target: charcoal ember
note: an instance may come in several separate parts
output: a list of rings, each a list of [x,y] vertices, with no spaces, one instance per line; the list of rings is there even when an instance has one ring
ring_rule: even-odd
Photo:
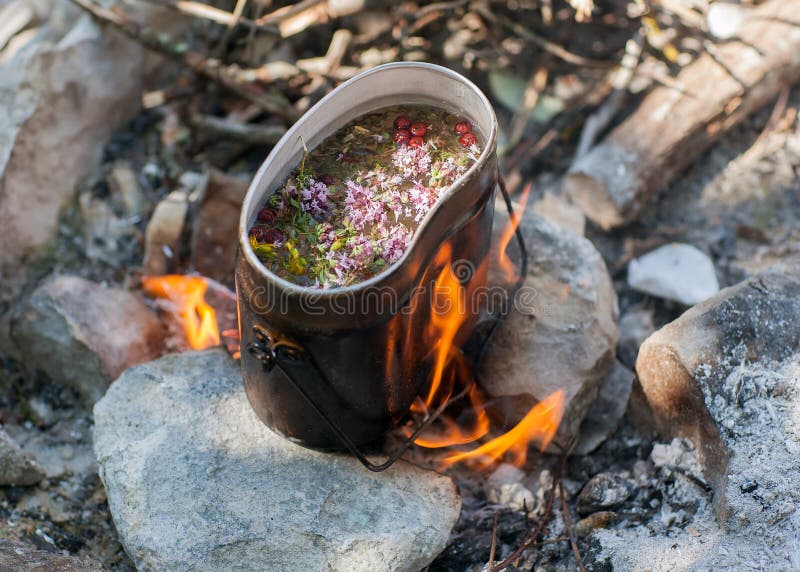
[[[98,562],[85,556],[78,557],[74,556],[69,556],[37,549],[33,546],[10,540],[0,539],[0,570],[40,572],[50,571],[57,572],[102,572],[103,568]]]
[[[542,218],[530,210],[522,214],[520,227],[528,249],[528,273],[521,291],[512,302],[510,313],[494,335],[491,348],[483,362],[481,380],[486,390],[494,397],[512,396],[515,409],[512,416],[519,417],[536,402],[561,389],[565,391],[565,412],[555,442],[567,443],[579,434],[580,424],[595,400],[613,365],[618,335],[617,322],[618,312],[617,297],[604,261],[590,241]],[[508,220],[505,205],[497,203],[492,243],[497,245]],[[508,279],[496,266],[490,266],[490,285],[508,285]],[[519,259],[514,241],[508,247],[511,260]],[[500,259],[500,253],[493,252],[492,260]]]
[[[447,547],[434,561],[429,568],[429,572],[463,572],[479,562],[483,563],[487,562],[491,551],[491,537],[495,515],[497,515],[497,523],[496,536],[498,545],[507,545],[515,547],[521,542],[527,530],[526,520],[524,514],[510,510],[509,508],[496,505],[489,505],[473,511],[464,511],[452,532]],[[498,549],[497,554],[502,553]]]
[[[109,384],[128,367],[153,359],[160,354],[164,336],[162,324],[155,314],[136,295],[123,290],[105,287],[78,277],[65,275],[53,277],[44,282],[19,309],[12,326],[12,336],[28,369],[42,371],[53,381],[74,388],[88,401],[94,402],[102,396]]]
[[[585,515],[618,507],[632,495],[635,489],[633,484],[629,480],[610,473],[600,473],[592,478],[579,493],[576,507],[579,514]]]
[[[45,475],[44,471],[30,454],[21,449],[4,431],[0,428],[0,486],[11,485],[26,486],[35,484],[42,480]],[[0,548],[0,564],[2,564],[2,548]],[[0,569],[14,569],[12,568],[4,568],[0,565]]]
[[[171,355],[127,370],[95,406],[95,453],[112,515],[123,544],[139,570],[194,570],[199,562],[212,570],[333,570],[416,571],[424,568],[443,550],[462,505],[452,479],[401,461],[382,474],[371,473],[350,456],[308,450],[272,432],[257,418],[241,388],[240,366],[221,348]]]

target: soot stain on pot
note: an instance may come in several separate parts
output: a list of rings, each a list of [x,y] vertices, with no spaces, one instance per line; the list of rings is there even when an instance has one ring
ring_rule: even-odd
[[[418,226],[446,190],[477,161],[481,149],[470,121],[438,107],[426,105],[402,105],[383,108],[356,118],[304,155],[300,164],[275,193],[269,197],[249,231],[250,247],[270,271],[294,283],[323,289],[354,284],[381,273],[400,259],[408,247]]]

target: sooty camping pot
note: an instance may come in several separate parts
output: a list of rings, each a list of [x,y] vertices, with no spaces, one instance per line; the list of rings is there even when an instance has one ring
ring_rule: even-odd
[[[437,277],[448,263],[467,289],[476,289],[486,284],[485,259],[488,253],[498,172],[496,153],[497,121],[488,99],[473,83],[449,69],[426,63],[394,63],[370,69],[339,86],[305,114],[278,142],[256,175],[248,191],[241,214],[236,281],[244,383],[247,396],[259,418],[272,429],[301,445],[322,450],[373,442],[406,417],[411,404],[432,376],[436,336],[431,305]],[[480,134],[483,150],[476,163],[446,193],[419,226],[404,256],[384,272],[358,284],[326,290],[303,287],[278,277],[263,266],[249,246],[248,232],[267,196],[276,191],[302,158],[303,142],[311,149],[356,117],[395,104],[430,104],[467,117]],[[470,307],[455,343],[464,343],[479,321],[480,312]]]

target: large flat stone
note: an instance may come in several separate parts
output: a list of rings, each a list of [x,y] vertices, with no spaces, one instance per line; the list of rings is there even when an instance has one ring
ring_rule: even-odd
[[[460,499],[450,478],[401,462],[380,475],[368,471],[348,455],[314,452],[291,443],[264,427],[252,411],[244,394],[238,365],[221,349],[168,356],[126,371],[95,406],[95,450],[112,513],[124,546],[140,570],[279,570],[283,572],[316,570],[357,571],[422,570],[443,549],[460,510]]]

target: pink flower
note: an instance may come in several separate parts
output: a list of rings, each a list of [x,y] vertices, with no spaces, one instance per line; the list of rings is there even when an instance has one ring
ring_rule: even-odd
[[[384,238],[380,241],[381,253],[386,261],[391,264],[400,259],[410,243],[413,233],[404,226],[400,224],[391,227]]]
[[[438,199],[438,189],[427,187],[418,181],[415,181],[412,188],[409,191],[409,196],[413,204],[415,210],[414,217],[415,222],[420,222],[427,214],[436,203]]]
[[[375,199],[369,189],[349,179],[345,182],[345,215],[350,222],[352,226],[358,230],[362,230],[371,225],[385,224],[387,218],[383,204]]]
[[[332,207],[329,197],[328,185],[310,178],[308,188],[301,190],[300,194],[302,207],[303,211],[312,215],[315,219],[320,220],[326,216]]]
[[[405,145],[397,148],[392,157],[393,163],[397,169],[401,170],[404,178],[409,179],[416,179],[429,174],[432,161],[426,145],[419,147],[413,147],[409,145]]]

